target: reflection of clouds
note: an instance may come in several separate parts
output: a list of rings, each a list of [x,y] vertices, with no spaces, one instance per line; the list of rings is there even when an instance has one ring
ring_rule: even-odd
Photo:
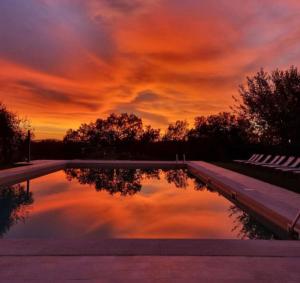
[[[93,238],[229,238],[244,237],[232,229],[238,224],[246,229],[253,227],[245,224],[245,220],[238,217],[240,213],[230,217],[232,203],[224,198],[208,190],[199,182],[187,174],[187,170],[158,170],[108,171],[107,176],[114,177],[117,182],[113,183],[112,192],[108,187],[97,192],[93,181],[97,181],[99,176],[105,180],[110,178],[103,176],[107,171],[87,171],[83,169],[66,171],[70,181],[66,180],[66,173],[61,171],[32,180],[30,189],[35,198],[33,209],[26,221],[25,225],[14,225],[7,235],[9,237],[35,237],[72,238],[88,237]],[[117,185],[118,189],[123,188],[119,185],[131,181],[137,182],[143,188],[130,195],[115,190]],[[184,185],[183,189],[179,189],[178,184]],[[56,190],[54,194],[50,193],[51,189]],[[183,175],[184,182],[180,181]],[[88,174],[92,172],[92,178]],[[177,177],[175,172],[179,173]]]

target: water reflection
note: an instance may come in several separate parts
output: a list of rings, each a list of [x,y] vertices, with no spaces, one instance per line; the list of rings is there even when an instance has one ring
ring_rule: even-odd
[[[146,179],[153,179],[160,180],[162,171],[165,171],[165,177],[169,184],[174,184],[178,188],[188,188],[188,179],[193,177],[188,175],[187,170],[181,169],[172,170],[150,169],[131,169],[123,168],[119,169],[103,168],[83,168],[78,169],[64,169],[68,180],[76,179],[81,184],[88,184],[94,186],[97,191],[106,191],[113,195],[119,192],[122,196],[133,195],[141,191],[142,185],[142,181]],[[204,188],[204,184],[195,179],[195,189]]]
[[[8,232],[11,227],[20,221],[24,221],[28,213],[27,207],[33,203],[33,198],[32,194],[29,190],[29,182],[28,180],[26,188],[22,185],[19,184],[11,186],[2,186],[0,189],[0,235],[2,238],[4,234]]]
[[[229,210],[230,210],[230,217],[234,218],[235,227],[234,225],[233,230],[233,231],[237,232],[238,238],[243,239],[269,239],[278,238],[271,231],[267,229],[259,222],[254,219],[251,215],[246,213],[235,205],[232,205]]]
[[[144,170],[128,169],[120,168],[122,169],[99,168],[86,168],[84,169],[66,169],[65,172],[68,180],[76,179],[81,184],[86,184],[93,185],[97,191],[106,191],[113,195],[113,194],[120,193],[122,196],[133,195],[140,191],[142,187],[141,182],[143,178],[159,178],[158,172],[154,170]]]
[[[188,238],[205,237],[251,239],[270,239],[275,238],[274,234],[268,230],[252,217],[219,195],[217,191],[212,190],[184,169],[135,169],[121,168],[117,169],[101,168],[82,168],[80,169],[68,169],[35,179],[30,189],[28,180],[27,186],[23,185],[5,186],[0,188],[0,236],[7,234],[12,227],[25,220],[28,215],[29,207],[33,202],[33,193],[35,197],[35,205],[31,212],[25,227],[17,228],[12,234],[17,233],[21,236],[25,234],[31,236],[42,230],[48,235],[53,230],[52,235],[73,235],[96,229],[99,237],[101,231],[106,229],[107,235],[129,237],[171,237]],[[95,191],[109,193],[95,195]],[[41,228],[42,223],[47,223],[47,227]],[[117,195],[124,197],[121,202]],[[117,196],[112,198],[107,194]],[[62,177],[66,175],[67,181]],[[120,215],[124,216],[121,220]]]

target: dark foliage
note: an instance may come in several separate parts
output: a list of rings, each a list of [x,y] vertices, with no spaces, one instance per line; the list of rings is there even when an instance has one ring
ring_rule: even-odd
[[[0,164],[10,164],[15,160],[19,160],[23,158],[23,150],[24,144],[26,140],[26,133],[28,128],[28,124],[26,121],[22,120],[15,114],[11,112],[0,102]]]
[[[159,169],[135,169],[121,168],[117,169],[105,168],[83,168],[79,169],[65,169],[66,176],[69,181],[76,179],[81,184],[86,184],[94,186],[97,191],[106,191],[113,195],[118,193],[123,196],[131,196],[141,191],[142,187],[142,181],[146,179],[155,179],[159,180],[161,177],[161,172],[165,170]],[[165,177],[169,184],[174,184],[178,188],[186,189],[188,185],[188,178],[193,179],[196,191],[205,186],[198,180],[188,174],[187,170],[181,169],[171,169],[165,171]]]
[[[26,190],[23,186],[19,185],[12,186],[5,186],[0,188],[0,238],[15,224],[20,221],[24,221],[26,217],[26,207],[33,203],[32,193]]]
[[[296,67],[292,67],[286,71],[275,70],[270,74],[262,70],[252,77],[248,77],[246,86],[240,86],[240,94],[242,101],[238,108],[240,114],[251,123],[251,129],[254,137],[260,142],[268,144],[300,145],[300,94],[300,74]]]

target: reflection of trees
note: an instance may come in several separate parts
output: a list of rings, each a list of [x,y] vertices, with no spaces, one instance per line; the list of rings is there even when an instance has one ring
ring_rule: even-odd
[[[235,226],[232,231],[238,231],[238,236],[242,239],[271,239],[276,237],[274,234],[257,221],[250,215],[246,213],[234,205],[230,207],[230,213],[231,211],[230,217],[235,217]]]
[[[172,183],[178,188],[187,188],[188,186],[188,178],[187,171],[183,169],[177,169],[175,170],[170,170],[166,171],[165,176],[166,180],[170,183]]]
[[[159,170],[147,170],[135,169],[121,168],[117,169],[103,168],[84,168],[82,169],[66,169],[65,171],[69,180],[76,179],[78,180],[80,184],[85,184],[94,185],[97,191],[107,191],[111,194],[119,193],[124,196],[129,195],[133,195],[141,190],[142,187],[141,182],[143,178],[159,178]]]
[[[24,186],[18,185],[13,186],[5,186],[0,188],[0,236],[2,237],[5,233],[9,231],[10,227],[17,223],[19,221],[25,219],[27,211],[25,207],[33,203],[32,193],[25,189]]]
[[[108,168],[81,168],[79,169],[66,169],[65,171],[68,180],[77,179],[80,184],[86,184],[93,185],[97,191],[107,191],[111,194],[119,193],[124,196],[128,195],[132,195],[140,191],[142,187],[142,180],[149,179],[153,179],[160,180],[163,172],[165,178],[170,184],[174,184],[178,188],[188,188],[189,184],[188,179],[194,179],[194,186],[195,190],[203,190],[208,188],[198,179],[191,176],[186,169],[170,169],[166,170],[156,169],[138,169],[120,168],[116,169]]]
[[[189,173],[187,169],[176,169],[172,170],[167,170],[165,173],[166,179],[169,183],[173,183],[177,188],[181,188],[186,189],[189,185],[188,181],[189,179],[193,180],[194,184],[194,189],[198,191],[202,191],[208,189],[206,185],[198,178],[194,177],[193,175]]]

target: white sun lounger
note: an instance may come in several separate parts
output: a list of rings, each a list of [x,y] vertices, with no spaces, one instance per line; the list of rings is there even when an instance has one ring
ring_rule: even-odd
[[[249,164],[261,161],[263,159],[264,155],[262,154],[258,155],[254,160],[250,161],[246,161],[243,163]]]
[[[267,163],[270,159],[271,159],[272,155],[267,155],[269,156],[264,156],[263,158],[253,162],[249,162],[246,164],[255,165],[259,165]]]
[[[289,157],[282,165],[278,166],[275,167],[276,169],[283,168],[288,168],[290,165],[295,159],[295,157]],[[272,167],[274,168],[274,166],[269,166],[267,167]]]
[[[269,155],[261,161],[259,162],[254,162],[253,165],[259,165],[268,164],[269,161],[272,157],[272,155]]]
[[[300,169],[297,169],[297,168],[300,164],[300,158],[296,158],[296,160],[290,165],[286,167],[278,167],[274,169],[286,172],[292,171],[296,170],[297,171],[299,170],[300,172]]]
[[[262,164],[259,165],[272,165],[276,163],[274,162],[277,162],[280,157],[280,155],[278,155],[274,157],[270,162],[266,162]]]
[[[279,167],[282,162],[283,162],[286,157],[287,156],[282,156],[273,164],[265,164],[261,166],[266,167],[271,167],[269,168],[275,167]]]
[[[259,154],[254,154],[247,160],[233,160],[236,162],[242,163],[248,161],[253,161],[258,155]]]

